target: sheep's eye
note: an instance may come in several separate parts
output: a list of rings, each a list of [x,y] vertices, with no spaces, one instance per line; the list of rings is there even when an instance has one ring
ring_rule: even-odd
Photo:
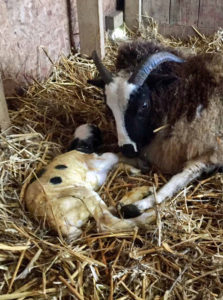
[[[146,102],[144,102],[142,108],[144,109],[148,108],[148,103]]]

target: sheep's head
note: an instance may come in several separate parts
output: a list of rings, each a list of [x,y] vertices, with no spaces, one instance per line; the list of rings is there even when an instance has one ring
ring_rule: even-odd
[[[168,61],[172,61],[181,63],[184,60],[171,53],[167,52],[162,52],[156,53],[147,58],[145,62],[137,68],[131,76],[126,77],[121,74],[114,75],[105,68],[95,51],[94,50],[92,57],[101,77],[101,80],[89,80],[88,82],[97,86],[105,89],[106,103],[111,110],[115,119],[118,139],[118,144],[123,154],[129,157],[137,156],[141,146],[142,146],[147,142],[148,130],[148,126],[151,104],[150,89],[146,82],[147,78],[154,69],[162,63]]]

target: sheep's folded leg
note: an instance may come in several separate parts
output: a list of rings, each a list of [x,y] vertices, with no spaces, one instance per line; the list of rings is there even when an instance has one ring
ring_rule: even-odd
[[[186,186],[191,182],[200,176],[204,171],[208,172],[212,171],[215,167],[214,165],[209,163],[203,159],[199,160],[193,161],[187,164],[187,165],[182,172],[175,175],[158,191],[156,195],[151,195],[141,200],[137,201],[133,204],[123,205],[120,210],[121,210],[122,215],[126,218],[138,217],[144,211],[154,206],[155,203],[161,203],[167,199],[167,198],[171,198],[174,194]]]

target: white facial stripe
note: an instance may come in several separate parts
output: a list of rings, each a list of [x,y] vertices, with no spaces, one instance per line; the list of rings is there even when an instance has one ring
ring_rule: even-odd
[[[87,124],[85,124],[80,126],[76,129],[76,130],[74,134],[74,138],[78,138],[82,140],[84,140],[88,138],[92,135],[91,131],[91,127]]]
[[[110,84],[109,84],[105,86],[106,100],[107,104],[112,111],[113,115],[115,119],[118,138],[118,144],[119,146],[123,146],[125,144],[132,144],[134,148],[135,151],[137,151],[137,148],[135,143],[129,137],[125,127],[124,116],[126,109],[127,109],[128,101],[133,90],[135,90],[137,86],[133,84],[127,82],[125,78],[117,76]]]
[[[203,109],[203,105],[199,104],[197,107],[196,112],[196,118],[200,118],[201,116],[202,111]]]
[[[115,119],[117,131],[118,141],[118,145],[121,146],[125,145],[126,144],[132,144],[134,148],[134,149],[137,153],[137,147],[135,143],[135,142],[132,141],[128,135],[128,134],[125,127],[124,118],[124,112],[120,111],[119,109],[115,109],[115,113],[114,111],[113,114]]]

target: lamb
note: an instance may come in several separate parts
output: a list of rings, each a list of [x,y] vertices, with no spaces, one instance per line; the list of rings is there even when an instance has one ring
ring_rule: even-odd
[[[100,75],[101,80],[93,79],[88,82],[105,89],[106,103],[111,110],[115,119],[119,146],[123,153],[129,157],[139,156],[156,166],[163,172],[174,176],[158,191],[157,196],[151,195],[132,204],[121,206],[121,212],[125,218],[136,217],[149,208],[153,207],[155,203],[161,203],[172,196],[200,176],[203,172],[207,173],[223,166],[223,56],[219,53],[209,53],[196,55],[186,58],[175,50],[150,42],[137,41],[125,44],[119,48],[116,63],[116,68],[119,72],[115,75],[108,71],[98,57],[96,52],[93,52],[92,57]]]
[[[24,198],[27,209],[38,219],[47,223],[51,228],[65,236],[74,239],[78,238],[82,232],[81,227],[86,223],[90,216],[94,217],[96,221],[98,230],[105,231],[130,230],[141,224],[141,220],[123,220],[113,216],[108,208],[96,191],[105,181],[108,173],[111,169],[119,160],[119,156],[109,152],[99,155],[95,153],[102,141],[100,131],[95,125],[85,124],[78,127],[75,132],[73,141],[70,146],[69,151],[56,157],[48,166],[39,173],[37,178],[28,187],[25,192]],[[142,188],[129,198],[138,197],[145,194],[146,190]],[[146,219],[152,221],[155,217],[154,211],[145,214]],[[137,171],[133,167],[132,171]]]

